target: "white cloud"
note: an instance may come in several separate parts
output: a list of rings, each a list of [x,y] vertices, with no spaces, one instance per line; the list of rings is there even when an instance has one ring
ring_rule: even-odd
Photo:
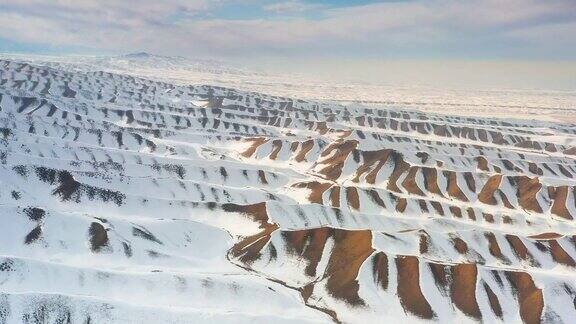
[[[316,9],[322,8],[322,5],[308,3],[296,0],[291,0],[293,1],[288,1],[275,3],[263,6],[265,7],[262,8],[266,11],[273,12],[279,14],[283,14],[300,13],[311,10]]]
[[[18,41],[66,46],[80,46],[101,50],[122,51],[145,50],[165,54],[222,56],[287,55],[299,54],[317,56],[339,53],[350,55],[386,55],[392,53],[400,55],[429,51],[439,51],[448,55],[457,55],[461,51],[476,52],[480,55],[491,55],[491,51],[518,52],[518,48],[528,51],[543,51],[541,44],[546,44],[550,53],[574,50],[574,42],[564,44],[537,36],[541,31],[554,24],[576,22],[576,3],[572,0],[552,0],[548,1],[528,0],[475,0],[463,2],[443,0],[392,2],[337,8],[317,8],[321,18],[311,19],[295,16],[290,19],[270,19],[263,17],[256,19],[235,20],[214,18],[201,18],[194,13],[209,11],[215,6],[226,5],[225,1],[193,0],[169,0],[165,1],[145,0],[136,2],[115,0],[19,0],[16,4],[8,0],[0,0],[0,37]],[[266,10],[279,13],[309,10],[309,4],[295,0],[269,5]],[[562,39],[573,33],[565,28],[556,31]],[[537,34],[527,38],[528,30]]]

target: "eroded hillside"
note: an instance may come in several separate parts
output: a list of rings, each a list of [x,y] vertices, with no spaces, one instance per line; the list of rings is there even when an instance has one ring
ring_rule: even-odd
[[[244,322],[385,322],[392,320],[455,322],[569,322],[576,317],[576,125],[567,124],[440,115],[405,109],[383,109],[298,100],[207,86],[181,86],[104,72],[76,72],[2,60],[0,68],[0,322],[17,323]]]

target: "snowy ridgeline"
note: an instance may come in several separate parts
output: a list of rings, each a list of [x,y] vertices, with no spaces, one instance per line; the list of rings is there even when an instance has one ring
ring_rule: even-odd
[[[1,60],[0,69],[0,323],[79,323],[324,322],[367,323],[402,319],[412,322],[569,322],[576,317],[576,226],[576,126],[557,123],[450,116],[408,109],[343,105],[278,97],[213,86],[184,86],[126,75]]]
[[[434,85],[394,84],[371,81],[348,81],[331,76],[330,78],[292,73],[277,73],[263,67],[256,70],[238,66],[232,63],[214,60],[162,56],[145,53],[136,53],[118,56],[48,56],[12,55],[0,53],[0,59],[26,62],[64,70],[89,72],[100,71],[129,75],[167,82],[178,85],[202,84],[226,87],[240,90],[314,101],[325,100],[348,105],[362,104],[380,108],[410,108],[428,112],[454,115],[485,116],[504,118],[521,118],[527,120],[538,120],[576,123],[576,90],[530,89],[476,88],[465,87],[453,88]]]

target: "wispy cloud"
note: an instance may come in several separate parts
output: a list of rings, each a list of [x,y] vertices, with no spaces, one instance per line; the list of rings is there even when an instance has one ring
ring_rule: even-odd
[[[262,8],[266,11],[275,13],[280,14],[289,14],[300,13],[305,12],[310,10],[319,9],[323,7],[322,5],[318,4],[309,3],[301,1],[295,0],[287,1],[274,3],[266,5]]]
[[[576,3],[572,0],[473,0],[469,1],[421,0],[334,7],[298,0],[262,4],[262,14],[252,19],[224,19],[214,15],[203,15],[220,6],[233,6],[243,2],[259,3],[264,0],[223,0],[219,1],[197,0],[171,0],[165,1],[145,0],[137,2],[117,0],[22,0],[16,1],[0,0],[0,38],[23,42],[81,47],[120,52],[136,50],[146,50],[166,54],[226,56],[283,55],[299,55],[320,56],[324,55],[367,56],[447,56],[488,58],[497,56],[542,57],[557,57],[574,55],[576,45],[571,39],[576,18]],[[314,11],[313,19],[304,13]]]

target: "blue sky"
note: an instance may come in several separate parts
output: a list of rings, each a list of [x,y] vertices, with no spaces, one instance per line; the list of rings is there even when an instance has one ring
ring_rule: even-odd
[[[0,0],[0,51],[46,53],[121,53],[139,51],[147,51],[160,54],[224,58],[238,58],[277,57],[281,58],[410,59],[449,59],[482,60],[490,59],[573,60],[576,54],[576,0],[473,0],[467,1],[425,0],[385,1],[301,0],[276,1],[268,0],[141,0],[137,2],[124,0]]]

